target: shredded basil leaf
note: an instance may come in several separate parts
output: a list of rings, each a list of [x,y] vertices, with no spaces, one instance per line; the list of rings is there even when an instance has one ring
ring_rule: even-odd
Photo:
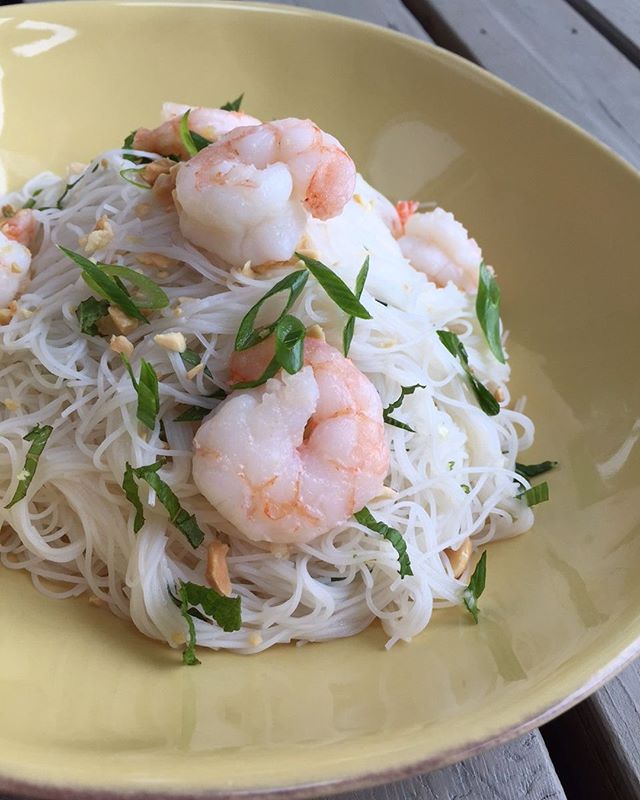
[[[192,406],[176,417],[173,422],[193,422],[200,421],[210,413],[212,409],[199,406]]]
[[[67,183],[63,192],[57,201],[55,206],[58,210],[62,210],[62,203],[68,194],[71,189],[84,177],[85,173],[83,173],[74,181],[70,183]]]
[[[5,508],[9,509],[25,497],[36,471],[40,457],[54,428],[48,425],[42,427],[38,424],[22,438],[26,441],[31,443],[25,459],[25,463],[23,468],[19,475],[19,480],[16,489],[12,498]]]
[[[341,309],[351,316],[363,319],[372,319],[371,315],[345,283],[335,272],[318,260],[308,257],[296,252],[295,256],[300,259],[322,287],[327,294]]]
[[[549,500],[549,489],[548,484],[546,481],[521,492],[517,496],[518,498],[525,500],[528,506],[533,506]]]
[[[306,270],[300,270],[290,274],[275,284],[247,313],[241,322],[236,337],[234,349],[238,351],[249,349],[271,335],[282,318],[286,315],[300,295],[308,279],[308,274]],[[289,291],[286,303],[279,316],[273,322],[254,329],[254,323],[262,306],[267,299],[281,292]]]
[[[80,254],[59,245],[59,249],[63,252],[82,269],[82,276],[85,282],[94,292],[119,308],[130,317],[146,323],[147,319],[128,295],[102,268]]]
[[[180,599],[180,610],[183,618],[187,626],[187,641],[182,655],[183,663],[189,666],[201,664],[195,653],[196,639],[196,634],[195,627],[192,616],[189,612],[188,590],[183,582],[178,587],[178,591]]]
[[[241,597],[227,597],[220,594],[212,588],[189,582],[181,584],[186,588],[186,596],[189,603],[194,606],[200,606],[206,616],[210,617],[226,632],[231,632],[241,629]]]
[[[198,152],[203,149],[212,144],[212,141],[201,135],[195,131],[190,131],[191,137],[194,144]]]
[[[140,309],[158,310],[169,306],[169,299],[165,291],[153,281],[141,273],[125,266],[99,263],[97,266],[101,269],[103,273],[113,278],[119,288],[128,295],[135,306]],[[122,282],[124,280],[128,281],[135,286],[137,291],[136,296],[132,297]]]
[[[366,281],[368,275],[370,258],[368,254],[356,278],[354,295],[359,300],[360,300]],[[354,332],[356,317],[350,316],[343,330],[343,351],[346,358],[350,348]]]
[[[355,519],[361,524],[373,531],[380,534],[392,544],[398,554],[399,568],[399,573],[401,578],[408,576],[413,575],[405,541],[399,531],[375,519],[367,507],[354,514]]]
[[[122,147],[124,149],[133,149],[133,145],[135,136],[137,132],[137,129],[135,129],[129,133],[124,140]]]
[[[32,197],[27,200],[23,206],[23,209],[30,209],[34,207],[36,202],[36,201],[35,197]]]
[[[485,588],[486,578],[486,560],[487,551],[485,550],[482,555],[476,566],[469,583],[463,594],[463,600],[466,607],[473,618],[475,624],[478,624],[478,617],[480,610],[477,604],[477,600],[482,594]]]
[[[161,479],[157,473],[160,468],[165,465],[166,459],[162,458],[152,464],[136,468],[131,467],[127,462],[123,484],[123,488],[127,497],[136,509],[136,516],[134,524],[134,533],[138,532],[144,523],[142,508],[137,491],[133,489],[134,478],[145,480],[156,493],[158,499],[168,513],[171,522],[187,539],[194,550],[203,542],[204,534],[198,525],[195,515],[189,513],[182,507],[178,498],[169,486]]]
[[[238,97],[232,101],[227,102],[221,106],[221,110],[238,112],[240,110],[241,104],[244,96],[244,92]]]
[[[481,408],[487,415],[492,416],[498,414],[500,410],[500,406],[493,395],[489,391],[474,375],[469,366],[467,352],[459,338],[456,334],[445,330],[438,330],[437,333],[442,343],[449,351],[453,355],[459,359],[466,374],[469,383]]]
[[[535,464],[527,465],[516,462],[515,467],[515,472],[521,476],[527,479],[546,473],[554,468],[558,465],[558,461],[547,461],[549,460]]]
[[[478,290],[476,301],[476,314],[491,351],[500,363],[506,363],[500,335],[500,290],[494,277],[484,261],[480,263]]]
[[[160,406],[158,378],[153,367],[145,360],[141,358],[140,377],[136,381],[129,359],[122,353],[121,356],[138,396],[137,411],[136,416],[139,421],[152,431],[155,429],[155,425]]]
[[[383,420],[388,424],[412,432],[416,432],[413,428],[407,424],[397,420],[390,416],[392,412],[400,407],[405,396],[413,394],[418,388],[426,388],[425,385],[418,384],[406,387],[401,387],[400,395],[397,399],[383,410]]]
[[[80,327],[81,332],[87,335],[96,336],[99,334],[96,322],[108,315],[109,302],[105,300],[100,300],[90,297],[79,304],[76,310],[76,314]]]

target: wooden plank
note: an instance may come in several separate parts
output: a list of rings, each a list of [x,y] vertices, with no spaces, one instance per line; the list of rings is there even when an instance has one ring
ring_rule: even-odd
[[[405,4],[421,20],[436,43],[472,59],[500,77],[569,118],[590,132],[633,164],[640,165],[640,71],[576,11],[563,0],[405,0]]]
[[[636,65],[640,68],[640,7],[637,0],[567,0],[573,7]]]

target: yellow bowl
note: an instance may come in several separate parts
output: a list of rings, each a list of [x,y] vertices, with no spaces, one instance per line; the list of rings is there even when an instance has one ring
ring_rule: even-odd
[[[380,782],[452,761],[538,724],[586,695],[637,652],[640,633],[640,447],[640,389],[637,342],[640,181],[631,168],[579,130],[484,72],[444,52],[400,35],[335,17],[264,5],[184,2],[64,3],[5,8],[0,33],[4,121],[0,141],[0,162],[10,187],[42,169],[58,169],[120,143],[131,128],[155,123],[163,99],[215,105],[246,91],[246,108],[262,118],[309,115],[343,141],[368,179],[392,196],[434,199],[455,212],[476,235],[499,273],[517,396],[524,393],[539,432],[531,459],[558,458],[562,468],[550,476],[552,501],[538,509],[534,531],[489,549],[488,583],[478,627],[457,609],[437,613],[425,634],[386,653],[381,630],[326,644],[277,648],[256,657],[204,652],[200,668],[181,667],[176,653],[137,634],[131,626],[82,601],[50,602],[33,589],[27,576],[3,569],[0,578],[0,629],[4,654],[0,667],[0,787],[46,795],[63,786],[65,795],[128,791],[162,797],[226,795],[233,792],[310,794]]]

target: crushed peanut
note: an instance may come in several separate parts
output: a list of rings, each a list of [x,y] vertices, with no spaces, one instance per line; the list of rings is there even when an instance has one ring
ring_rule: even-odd
[[[151,210],[151,206],[146,203],[139,203],[135,208],[135,213],[138,218],[143,219],[149,216]]]
[[[67,167],[67,179],[80,175],[88,168],[88,164],[81,162],[71,162]]]
[[[136,260],[142,265],[161,269],[165,269],[177,266],[179,262],[174,259],[159,253],[146,252],[136,254]]]
[[[4,325],[9,323],[17,313],[17,302],[14,300],[9,303],[8,308],[0,308],[0,325]]]
[[[495,391],[494,392],[494,397],[498,403],[502,402],[505,398],[505,394],[502,388],[503,387],[497,387]]]
[[[158,345],[170,351],[180,353],[184,352],[186,349],[186,340],[184,336],[181,332],[168,332],[155,335],[154,340]]]
[[[316,339],[323,342],[326,342],[326,337],[324,331],[320,325],[315,324],[306,329],[306,335],[312,339]]]
[[[180,632],[174,632],[171,636],[172,643],[178,646],[185,644],[186,640],[184,634]]]
[[[383,500],[391,499],[395,498],[398,492],[389,486],[383,485],[380,491],[373,500],[372,502]]]
[[[226,558],[229,546],[219,541],[214,541],[208,546],[207,565],[205,575],[206,579],[210,586],[224,596],[228,597],[231,595],[232,589]]]
[[[270,548],[273,556],[278,559],[288,559],[290,555],[290,550],[288,545],[283,544],[273,543]]]
[[[13,264],[12,262],[10,269],[13,274],[21,274],[22,270],[19,265],[14,262]]]
[[[140,170],[140,176],[152,187],[155,183],[160,175],[169,173],[171,169],[175,164],[171,159],[162,158],[148,164]]]
[[[13,205],[9,204],[4,204],[1,209],[2,216],[6,218],[10,218],[16,214],[16,210]]]
[[[152,188],[151,192],[155,198],[164,208],[169,209],[174,204],[173,195],[173,191],[175,187],[175,170],[167,174],[162,174],[158,175]]]
[[[189,380],[193,380],[197,375],[204,371],[205,366],[203,363],[199,363],[186,372],[186,376]]]
[[[20,406],[18,402],[10,398],[3,400],[2,402],[5,407],[8,411],[15,411],[19,410]]]
[[[455,577],[458,578],[463,574],[470,560],[473,550],[471,539],[467,537],[457,550],[450,548],[446,548],[444,552],[448,559],[452,568]]]
[[[263,638],[260,634],[256,632],[252,632],[248,637],[248,642],[250,646],[254,647],[258,646],[263,643]]]
[[[20,310],[20,314],[21,318],[26,319],[32,317],[34,312],[32,310],[25,308],[21,308]]]
[[[111,351],[130,357],[134,349],[134,345],[126,336],[120,335],[116,336],[112,335],[109,343]]]
[[[102,215],[97,221],[93,231],[88,236],[79,238],[79,242],[87,254],[91,255],[97,251],[106,247],[112,240],[114,236],[112,227],[106,215]]]
[[[247,260],[243,266],[240,270],[241,274],[247,277],[255,277],[256,274],[252,268],[252,264],[251,260]]]
[[[138,320],[131,318],[120,309],[115,306],[110,305],[108,309],[108,314],[118,332],[126,336],[134,331],[138,328],[139,324]]]
[[[104,605],[104,601],[99,597],[95,595],[90,595],[88,599],[88,603],[93,606],[97,607],[101,607]]]

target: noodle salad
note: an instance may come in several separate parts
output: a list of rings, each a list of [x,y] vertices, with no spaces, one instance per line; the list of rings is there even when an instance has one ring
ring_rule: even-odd
[[[153,130],[141,128],[88,164],[71,164],[66,180],[46,171],[3,199],[0,235],[0,557],[5,568],[28,570],[35,587],[49,598],[85,597],[133,623],[143,634],[182,649],[184,663],[197,664],[196,646],[254,654],[278,643],[319,641],[354,635],[379,619],[389,646],[421,633],[438,607],[457,605],[476,623],[486,576],[486,543],[526,531],[533,525],[532,506],[549,498],[547,484],[529,481],[555,464],[518,464],[518,453],[533,444],[534,423],[511,403],[498,284],[478,245],[451,213],[413,201],[391,202],[366,182],[341,144],[309,120],[286,119],[265,123],[240,111],[240,97],[217,110],[165,103],[162,123]]]

